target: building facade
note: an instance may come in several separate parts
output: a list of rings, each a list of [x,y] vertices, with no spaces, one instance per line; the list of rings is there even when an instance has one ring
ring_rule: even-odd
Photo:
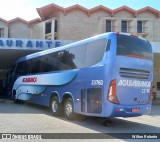
[[[159,42],[160,38],[159,30],[160,18],[160,11],[157,10],[150,7],[146,7],[139,10],[134,10],[128,7],[124,6],[118,8],[114,10],[108,8],[103,6],[98,6],[91,9],[87,9],[79,5],[75,5],[67,8],[63,8],[55,4],[51,4],[37,9],[37,11],[41,18],[34,19],[30,21],[26,21],[20,18],[17,18],[7,21],[1,18],[0,19],[0,37],[9,38],[22,38],[45,39],[62,39],[79,40],[95,35],[107,32],[125,32],[144,37],[150,41],[155,42]]]
[[[104,6],[99,6],[89,9],[86,8],[79,5],[75,5],[65,8],[59,6],[55,4],[50,4],[40,8],[36,8],[40,18],[35,19],[30,21],[26,21],[20,18],[17,18],[7,21],[1,18],[0,19],[0,38],[11,38],[42,39],[53,40],[57,39],[64,40],[79,40],[83,39],[99,34],[107,32],[122,32],[129,33],[140,36],[148,40],[152,43],[153,47],[154,55],[154,80],[153,84],[156,86],[157,90],[158,97],[160,98],[160,42],[160,11],[149,7],[145,7],[141,9],[137,10],[132,9],[126,6],[123,6],[116,9],[112,10]]]

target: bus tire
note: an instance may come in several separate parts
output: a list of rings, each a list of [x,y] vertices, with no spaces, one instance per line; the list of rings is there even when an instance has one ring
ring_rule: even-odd
[[[52,115],[57,116],[61,116],[63,114],[62,105],[60,102],[59,104],[58,97],[52,97],[50,104],[50,108],[52,113]]]
[[[78,114],[75,113],[74,110],[73,100],[70,98],[66,99],[66,100],[64,104],[64,115],[66,119],[70,120],[74,120],[78,119]]]

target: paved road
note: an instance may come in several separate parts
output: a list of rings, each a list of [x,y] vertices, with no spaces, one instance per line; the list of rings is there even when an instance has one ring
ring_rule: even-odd
[[[15,104],[11,101],[7,100],[0,100],[0,133],[142,133],[156,133],[160,132],[160,105],[154,105],[150,114],[145,116],[129,118],[112,118],[111,120],[113,121],[113,125],[108,127],[102,125],[103,121],[107,119],[103,118],[89,117],[82,121],[69,121],[67,120],[63,117],[53,117],[50,112],[48,108],[31,104]],[[107,134],[107,137],[111,135]],[[72,140],[74,141],[74,142],[79,140]],[[117,141],[113,139],[112,141]],[[64,140],[60,140],[58,141],[62,141]],[[71,140],[67,140],[65,141],[69,141]],[[96,141],[98,140],[94,140],[92,141]],[[85,140],[88,141],[90,140]],[[103,141],[105,140],[100,140]],[[110,141],[112,140],[107,140]]]

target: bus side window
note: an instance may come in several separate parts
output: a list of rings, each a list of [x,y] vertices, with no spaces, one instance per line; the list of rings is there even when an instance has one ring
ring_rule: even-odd
[[[81,44],[83,45],[79,45],[75,47],[70,48],[70,54],[75,58],[72,58],[72,65],[73,63],[72,68],[83,68],[85,63],[85,58],[86,44]]]
[[[49,56],[50,61],[47,63],[50,64],[51,70],[52,71],[57,71],[64,70],[68,68],[66,64],[65,65],[65,60],[67,60],[67,58],[64,58],[64,54],[66,54],[64,52],[66,51],[61,51],[59,52],[60,51],[53,53],[50,55]]]
[[[89,67],[94,65],[98,63],[102,60],[104,53],[106,50],[106,44],[107,40],[105,39],[99,39],[88,43],[87,45],[86,52],[85,67]]]
[[[26,61],[22,62],[19,62],[17,66],[16,70],[15,74],[16,72],[16,75],[23,75],[28,73],[28,66]]]
[[[41,65],[40,60],[40,56],[39,58],[35,58],[34,60],[34,58],[28,61],[28,62],[30,69],[31,74],[39,73],[40,67],[40,63]]]
[[[41,72],[45,72],[45,70],[48,70],[48,66],[46,66],[47,56],[41,56],[43,57],[39,57],[39,62],[38,60],[39,64],[38,68],[37,73]]]
[[[109,51],[110,49],[111,41],[112,40],[108,39],[107,44],[106,51]]]
[[[74,57],[75,58],[73,54],[69,53],[69,51],[68,50],[64,50],[60,52],[58,52],[59,67],[60,70],[64,70],[71,69],[75,68],[75,64],[73,62]]]

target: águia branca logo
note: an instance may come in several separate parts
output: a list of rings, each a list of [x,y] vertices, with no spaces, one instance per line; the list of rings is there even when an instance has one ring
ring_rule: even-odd
[[[149,81],[145,81],[131,80],[120,80],[118,84],[118,86],[122,86],[133,87],[150,87],[151,86],[151,82]]]

